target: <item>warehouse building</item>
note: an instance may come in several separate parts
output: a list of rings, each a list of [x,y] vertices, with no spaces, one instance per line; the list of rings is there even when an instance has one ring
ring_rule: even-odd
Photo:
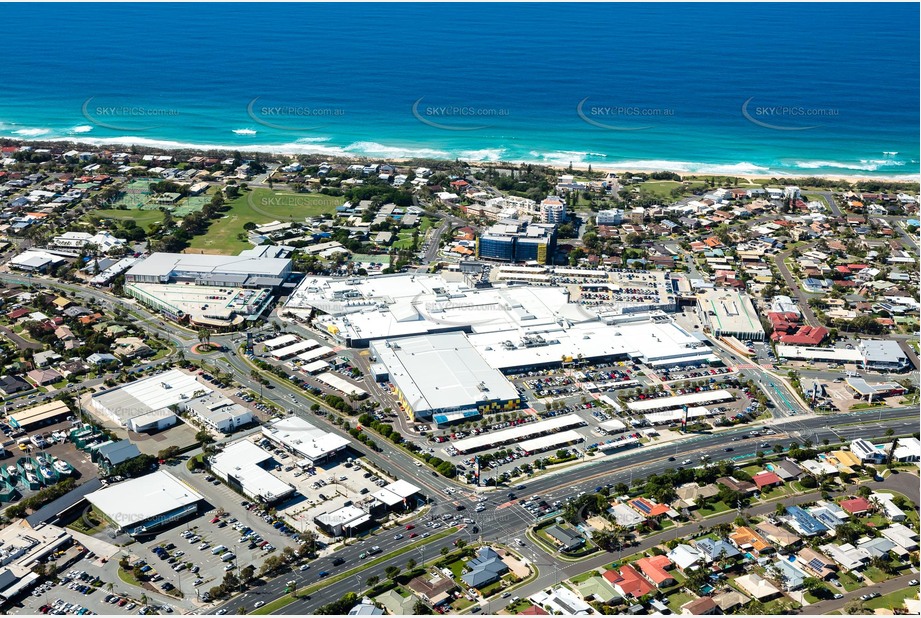
[[[55,423],[73,414],[69,407],[62,401],[55,400],[30,408],[19,410],[8,415],[8,423],[14,428],[26,430],[30,430]]]
[[[475,410],[481,413],[515,410],[520,404],[520,394],[501,372],[491,367],[473,347],[463,333],[445,333],[440,334],[372,342],[371,351],[377,360],[386,366],[389,378],[404,409],[413,418],[431,419],[434,414],[462,413],[469,410]]]
[[[699,292],[697,296],[697,313],[702,322],[715,337],[731,336],[743,341],[764,341],[765,333],[759,317],[748,295],[737,291],[725,289],[711,289]]]
[[[93,395],[91,401],[91,410],[106,421],[111,420],[126,428],[136,432],[147,432],[158,431],[176,424],[178,420],[176,414],[169,408],[212,393],[211,389],[200,383],[193,375],[174,369]]]
[[[113,485],[87,495],[87,499],[93,506],[99,512],[120,531],[135,536],[151,533],[172,524],[185,517],[196,513],[204,497],[168,472],[161,470],[156,472]]]
[[[226,447],[222,452],[211,457],[211,471],[238,491],[251,499],[264,504],[271,504],[295,494],[295,489],[268,471],[275,466],[273,455],[248,440],[242,440]]]

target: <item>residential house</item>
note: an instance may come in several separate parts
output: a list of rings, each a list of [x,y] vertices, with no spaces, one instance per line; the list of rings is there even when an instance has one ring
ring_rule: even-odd
[[[546,534],[556,543],[560,551],[574,551],[583,545],[585,541],[583,537],[569,530],[556,525],[552,525],[545,530]]]
[[[802,542],[802,538],[782,527],[766,521],[755,525],[755,530],[773,545],[784,550],[788,550],[794,548]]]
[[[812,576],[824,580],[831,578],[837,572],[837,567],[832,559],[817,551],[809,547],[805,547],[796,554],[803,566],[803,570]]]
[[[680,607],[682,615],[720,615],[723,613],[721,609],[713,599],[705,596],[688,602],[684,604]]]
[[[544,590],[530,597],[531,601],[536,605],[548,609],[550,614],[575,615],[589,615],[595,613],[591,606],[579,597],[576,593],[564,586],[559,585],[546,590]]]
[[[735,584],[754,599],[763,602],[768,601],[781,595],[781,590],[759,575],[755,573],[751,573],[739,577],[735,579]]]
[[[801,589],[806,578],[807,574],[797,567],[795,562],[791,562],[785,559],[778,559],[769,567],[768,572],[773,579],[779,583],[784,590],[791,591]]]
[[[58,361],[63,357],[51,350],[44,351],[35,353],[33,357],[33,363],[36,368],[44,368]]]
[[[719,539],[702,538],[694,542],[696,548],[705,558],[707,562],[712,562],[737,557],[741,555],[740,551],[733,545],[725,540]]]
[[[130,359],[151,356],[155,352],[139,337],[130,336],[128,337],[120,337],[114,340],[113,345],[114,355],[122,359]]]
[[[451,593],[456,589],[457,585],[453,578],[440,574],[434,575],[428,574],[423,576],[418,576],[412,579],[407,585],[407,587],[432,606],[436,607],[450,601],[452,598]]]
[[[773,472],[784,481],[787,482],[798,479],[803,474],[803,470],[793,461],[786,459],[782,459],[771,464],[773,469]]]
[[[699,483],[687,483],[676,488],[677,500],[672,503],[672,507],[676,509],[686,508],[693,509],[697,507],[698,500],[710,498],[717,496],[719,492],[718,488],[713,483],[701,486]]]
[[[59,372],[53,369],[35,369],[27,373],[26,376],[32,383],[39,387],[54,383],[62,379],[63,377]]]
[[[753,475],[752,480],[757,487],[760,492],[766,488],[778,486],[783,484],[783,481],[776,473],[768,471],[763,471]]]
[[[726,591],[716,594],[712,597],[723,613],[730,613],[750,602],[751,598],[736,590],[731,588]]]
[[[915,532],[903,524],[896,523],[889,526],[881,531],[882,536],[888,539],[900,547],[907,551],[916,551],[919,547],[919,535]]]
[[[703,562],[704,556],[702,552],[695,547],[685,544],[679,544],[667,553],[667,558],[677,566],[682,572],[695,569]]]
[[[414,612],[414,607],[419,598],[413,594],[404,597],[395,590],[391,589],[377,596],[374,600],[382,605],[388,611],[393,615],[412,615]]]
[[[621,598],[621,595],[608,580],[598,574],[591,577],[578,583],[575,587],[585,600],[594,600],[603,603],[607,603],[613,600]]]
[[[676,581],[669,571],[674,565],[670,559],[663,554],[639,559],[634,564],[649,580],[659,588],[667,587],[673,585]]]
[[[752,528],[745,526],[738,526],[729,536],[729,540],[737,547],[741,550],[759,554],[764,554],[773,552],[774,548]]]
[[[786,522],[799,534],[807,537],[825,534],[830,528],[824,524],[799,506],[794,505],[786,507]]]
[[[716,483],[723,485],[732,490],[740,493],[744,495],[752,495],[757,489],[756,485],[748,481],[741,481],[730,476],[728,477],[721,477],[716,479]]]
[[[489,547],[481,547],[477,553],[477,556],[469,561],[466,566],[466,572],[462,574],[461,578],[464,583],[471,588],[480,589],[500,580],[503,575],[510,570],[496,551]]]
[[[863,567],[869,562],[869,558],[865,553],[861,552],[850,543],[841,545],[830,543],[820,546],[820,549],[846,571],[857,570]]]
[[[632,529],[645,521],[644,517],[626,505],[618,502],[611,505],[607,512],[614,517],[616,524],[628,530]]]
[[[604,578],[611,583],[616,591],[626,598],[640,599],[645,596],[655,592],[655,587],[648,581],[635,569],[629,565],[624,565],[618,570],[610,569],[604,573]]]
[[[14,375],[4,375],[0,377],[0,394],[7,396],[20,392],[29,390],[33,388],[33,386],[19,377]]]

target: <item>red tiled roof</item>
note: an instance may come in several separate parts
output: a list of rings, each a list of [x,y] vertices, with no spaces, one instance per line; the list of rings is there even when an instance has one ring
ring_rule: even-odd
[[[841,508],[852,514],[865,512],[870,510],[871,506],[869,502],[863,497],[856,498],[845,500],[840,503]]]
[[[517,613],[521,615],[548,615],[547,611],[536,605],[531,605],[531,606]]]
[[[629,595],[636,599],[640,598],[645,595],[654,592],[654,587],[637,571],[631,565],[625,565],[621,567],[619,572],[613,570],[609,570],[604,573],[604,577],[610,582],[621,589],[625,595]]]
[[[753,482],[757,485],[759,489],[771,485],[782,484],[783,482],[777,474],[765,471],[757,474],[752,477]]]
[[[828,329],[823,327],[801,326],[796,333],[784,335],[779,338],[780,343],[794,345],[819,345],[829,333]]]
[[[654,584],[659,585],[675,578],[666,570],[674,564],[664,555],[657,555],[659,556],[645,557],[636,561],[635,564]]]

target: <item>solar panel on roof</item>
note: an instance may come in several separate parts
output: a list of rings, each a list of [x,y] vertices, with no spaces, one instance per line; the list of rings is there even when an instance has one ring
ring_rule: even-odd
[[[814,558],[807,563],[809,567],[816,571],[820,571],[824,568],[824,564],[819,558]]]

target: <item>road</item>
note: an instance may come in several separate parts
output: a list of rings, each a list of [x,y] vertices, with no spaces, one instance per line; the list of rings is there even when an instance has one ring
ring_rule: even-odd
[[[537,495],[549,501],[566,498],[581,491],[592,491],[598,485],[625,483],[673,468],[686,458],[699,465],[701,456],[707,455],[714,461],[721,459],[741,460],[754,457],[758,450],[770,451],[774,444],[788,445],[794,441],[850,440],[854,437],[882,437],[890,427],[898,434],[917,432],[917,408],[892,409],[823,416],[807,415],[777,418],[762,423],[777,433],[768,436],[744,439],[750,428],[694,435],[666,445],[639,448],[623,453],[594,458],[579,466],[555,472],[527,481],[524,490],[518,492],[518,500]],[[351,446],[369,462],[396,477],[406,479],[420,486],[432,505],[431,514],[455,513],[455,505],[463,505],[482,530],[475,540],[468,527],[448,537],[434,541],[425,549],[427,559],[460,536],[468,540],[507,542],[522,537],[535,518],[517,502],[501,498],[507,490],[490,490],[459,485],[416,465],[413,457],[379,438],[382,453],[374,452],[354,440]],[[127,308],[152,331],[171,341],[188,356],[199,339],[191,331],[164,324],[144,308],[124,299],[116,298],[101,292],[49,281],[2,275],[0,279],[70,290],[74,295],[91,297],[108,306],[118,305]],[[277,404],[340,435],[347,435],[323,416],[314,416],[308,409],[315,402],[289,383],[277,379],[275,388],[263,394]],[[388,565],[404,567],[410,557],[420,562],[420,556],[402,556],[361,572],[361,580],[354,578],[325,587],[322,599],[301,600],[285,609],[287,613],[303,613],[356,588],[357,584],[373,574],[381,576]],[[250,376],[252,367],[234,351],[235,339],[240,335],[226,334],[213,337],[213,341],[226,347],[224,357],[209,355],[233,373],[242,386],[258,392],[260,387]],[[290,575],[282,575],[252,592],[223,604],[229,611],[255,602],[254,597],[267,601],[280,596]],[[349,568],[360,562],[357,556],[373,543],[388,549],[409,541],[392,539],[395,532],[377,534],[369,541],[335,552],[346,560],[346,565],[335,569]],[[586,570],[586,565],[570,566],[536,547],[529,550],[536,562],[566,573]],[[320,570],[336,572],[324,557],[305,572],[298,571],[295,579],[305,584],[314,583]],[[490,507],[482,513],[472,513],[477,495],[491,495]],[[546,585],[545,575],[534,584]]]
[[[780,252],[774,255],[774,262],[784,281],[791,292],[797,299],[799,308],[806,323],[811,326],[821,326],[821,325],[808,303],[810,296],[805,292],[784,262],[796,249],[796,248]],[[810,244],[805,246],[799,247],[800,251],[810,249],[812,245]]]

